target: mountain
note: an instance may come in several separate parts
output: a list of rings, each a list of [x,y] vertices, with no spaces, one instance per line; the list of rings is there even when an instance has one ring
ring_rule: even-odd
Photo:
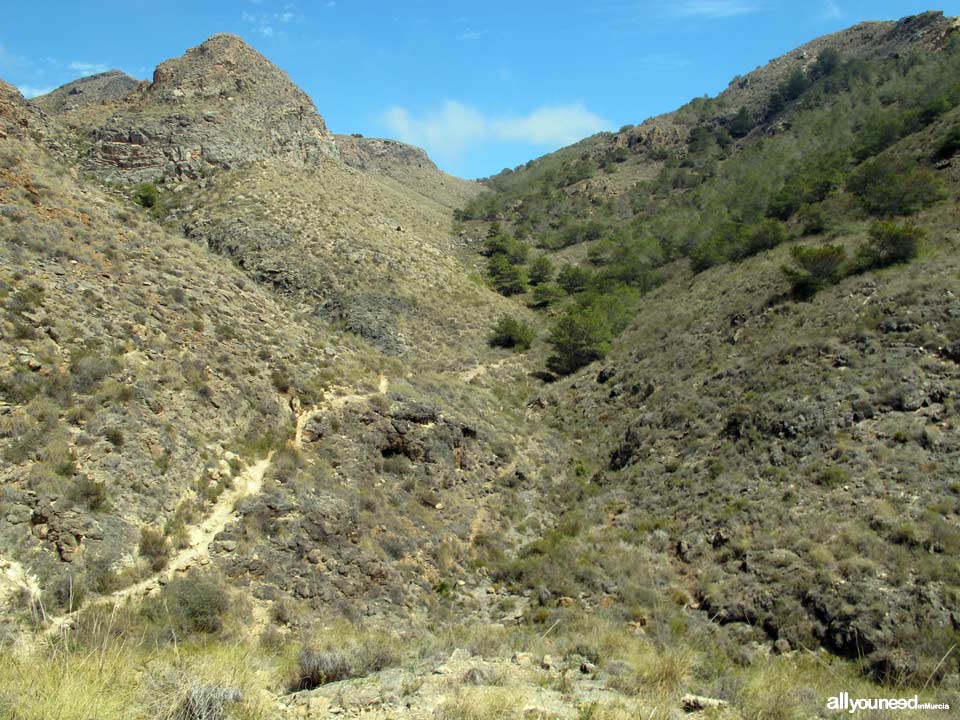
[[[238,38],[220,34],[157,68],[149,84],[112,73],[80,80],[32,102],[0,83],[0,715],[27,718],[180,718],[357,716],[419,718],[811,717],[833,696],[919,696],[925,701],[958,703],[957,639],[960,328],[956,150],[960,113],[957,21],[928,12],[893,23],[868,23],[821,38],[670,114],[589,139],[477,184],[446,175],[419,149],[395,141],[331,134],[311,100],[279,69]]]
[[[595,498],[567,512],[584,528],[569,550],[622,548],[624,528],[638,528],[634,542],[653,544],[672,558],[662,572],[691,603],[743,636],[775,641],[783,648],[821,647],[862,662],[876,678],[892,680],[931,673],[957,637],[955,549],[958,541],[956,395],[960,387],[957,357],[956,137],[960,126],[957,21],[936,12],[892,22],[867,23],[815,41],[739,78],[716,98],[701,98],[673,113],[584,141],[487,180],[490,191],[457,212],[467,234],[485,239],[489,279],[504,293],[538,309],[550,325],[547,367],[557,382],[543,394],[554,426],[567,428],[594,459]],[[534,284],[535,263],[556,269]],[[600,573],[598,585],[626,581]]]
[[[152,82],[134,88],[107,118],[96,118],[98,124],[90,129],[90,145],[81,164],[85,170],[118,182],[131,183],[150,181],[160,178],[197,178],[210,168],[225,168],[269,157],[280,157],[299,164],[317,165],[323,157],[337,157],[335,141],[310,99],[290,81],[287,75],[234,35],[219,34],[187,52],[181,57],[163,63],[155,69]]]

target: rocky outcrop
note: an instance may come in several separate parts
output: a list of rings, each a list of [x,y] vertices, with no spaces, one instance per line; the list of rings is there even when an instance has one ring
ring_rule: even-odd
[[[60,87],[45,95],[35,98],[31,101],[49,114],[60,114],[72,112],[89,105],[120,101],[130,95],[140,86],[141,82],[117,69],[81,78]]]
[[[367,138],[357,135],[335,135],[335,141],[343,162],[350,166],[363,171],[389,171],[401,168],[438,170],[425,151],[420,148],[389,139]]]
[[[152,82],[135,91],[117,112],[90,132],[93,145],[83,164],[85,169],[111,181],[131,183],[164,179],[198,178],[209,168],[226,168],[267,158],[280,158],[299,166],[317,166],[324,157],[337,157],[337,146],[309,97],[293,84],[286,74],[242,41],[233,35],[218,34],[176,59],[166,61],[156,68]]]

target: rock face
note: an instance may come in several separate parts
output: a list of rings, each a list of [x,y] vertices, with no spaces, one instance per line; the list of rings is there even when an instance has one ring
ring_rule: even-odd
[[[45,95],[32,99],[34,103],[50,114],[68,113],[89,105],[121,100],[132,94],[141,82],[118,70],[112,70],[107,72],[81,78],[65,85]]]
[[[237,164],[277,157],[301,166],[319,164],[323,157],[338,157],[337,146],[309,97],[293,84],[286,74],[232,34],[218,34],[178,58],[164,62],[156,68],[152,83],[143,85],[101,126],[91,131],[93,146],[85,160],[83,168],[111,181],[131,183],[166,178],[197,178],[209,167],[229,168]]]
[[[390,139],[366,138],[355,135],[335,135],[335,141],[341,158],[345,164],[363,171],[390,171],[400,168],[437,170],[436,166],[422,149]]]

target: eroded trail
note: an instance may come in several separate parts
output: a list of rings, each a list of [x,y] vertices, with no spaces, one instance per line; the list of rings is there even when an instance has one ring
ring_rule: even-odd
[[[163,581],[185,571],[209,558],[209,548],[215,537],[237,518],[236,506],[242,498],[257,494],[261,491],[265,474],[272,461],[273,451],[264,458],[244,469],[235,479],[232,487],[221,494],[208,515],[198,524],[190,528],[188,546],[173,554],[164,569],[139,582],[116,591],[111,594],[91,599],[72,612],[56,617],[48,617],[48,633],[55,633],[65,627],[83,611],[92,605],[112,602],[116,604],[126,599],[146,596],[161,585]]]
[[[209,561],[211,544],[217,535],[238,519],[237,506],[242,499],[261,493],[264,478],[272,463],[274,453],[272,450],[267,456],[246,467],[235,479],[232,486],[221,494],[205,518],[190,528],[188,546],[173,554],[162,570],[136,583],[106,595],[92,598],[71,612],[54,617],[46,616],[47,634],[54,634],[66,628],[81,612],[94,605],[111,603],[115,605],[129,598],[145,597],[157,589],[166,581],[191,568]],[[343,394],[337,394],[306,410],[295,407],[296,417],[294,432],[289,442],[292,449],[301,450],[306,425],[317,413],[340,409],[350,403],[367,401],[376,394],[385,395],[389,388],[389,379],[381,374],[378,379],[378,388],[374,393],[358,394],[345,387]],[[14,573],[15,567],[5,574]]]

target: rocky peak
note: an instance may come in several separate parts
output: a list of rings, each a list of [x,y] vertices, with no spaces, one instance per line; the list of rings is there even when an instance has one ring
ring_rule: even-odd
[[[226,168],[267,158],[279,158],[297,165],[318,166],[323,157],[338,157],[337,146],[310,98],[291,81],[288,75],[235,35],[217,34],[178,58],[165,61],[156,68],[152,83],[140,86],[114,114],[90,130],[94,144],[85,162],[86,169],[112,181],[137,182],[163,177],[176,180],[201,176],[205,167]]]

